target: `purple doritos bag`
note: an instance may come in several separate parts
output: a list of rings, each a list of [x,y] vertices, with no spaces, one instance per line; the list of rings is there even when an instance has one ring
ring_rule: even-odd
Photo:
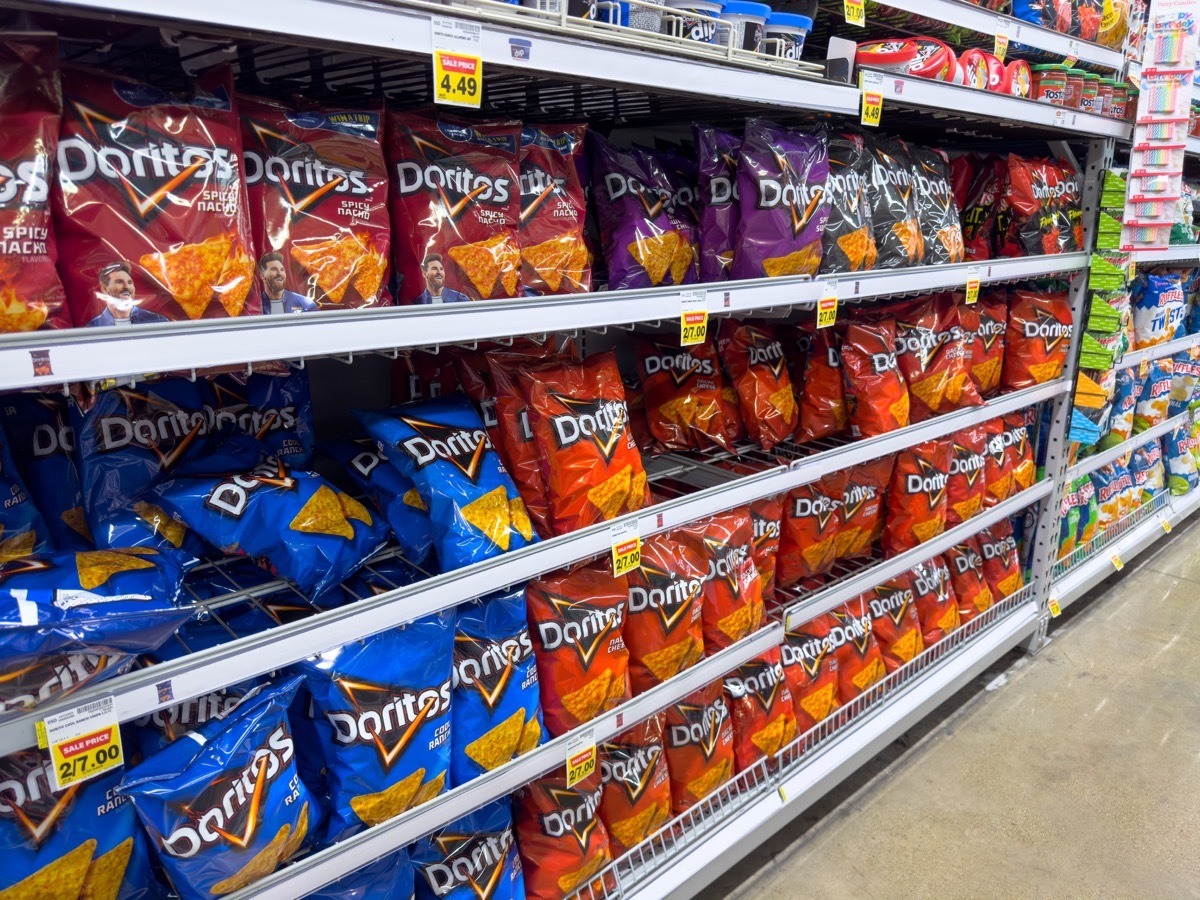
[[[698,260],[700,211],[697,164],[695,160],[679,150],[640,150],[644,163],[652,177],[654,186],[668,194],[666,209],[667,215],[679,236],[672,259],[669,278],[676,285],[694,283],[699,280]]]
[[[709,126],[694,125],[693,129],[697,150],[699,173],[699,186],[702,209],[700,216],[700,281],[705,282],[723,281],[729,277],[740,214],[737,185],[737,170],[742,138]]]
[[[744,279],[805,274],[815,276],[821,259],[822,234],[829,214],[824,188],[828,173],[827,139],[824,130],[811,134],[785,129],[761,119],[748,119],[746,125],[738,168],[738,186],[740,214],[731,278]]]

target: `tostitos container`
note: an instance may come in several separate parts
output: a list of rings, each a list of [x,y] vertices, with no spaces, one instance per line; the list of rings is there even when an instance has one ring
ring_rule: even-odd
[[[1082,98],[1085,70],[1076,68],[1066,67],[1066,94],[1064,106],[1079,109]]]
[[[1001,93],[1019,97],[1029,97],[1032,89],[1032,72],[1027,62],[1023,60],[1013,60],[1006,66],[1001,88]]]
[[[869,41],[858,44],[854,65],[905,75],[909,74],[911,67],[918,55],[918,46],[914,41],[905,39],[892,39],[880,41]]]
[[[665,7],[676,14],[664,16],[661,27],[662,33],[697,42],[711,44],[715,42],[720,14],[724,6],[723,0],[666,0]]]
[[[918,46],[918,53],[909,70],[909,75],[941,81],[952,81],[957,65],[954,53],[946,44],[934,38],[919,37],[912,40]]]
[[[794,61],[800,60],[806,36],[811,30],[813,22],[810,17],[794,14],[772,12],[766,23],[762,52],[777,57]]]
[[[976,48],[972,48],[965,51],[958,57],[958,64],[963,70],[963,84],[969,87],[982,90],[987,88],[988,82],[988,67],[984,53]]]
[[[1083,91],[1079,107],[1082,112],[1094,113],[1098,112],[1097,106],[1099,90],[1100,76],[1088,73],[1084,77]]]
[[[1102,115],[1107,116],[1111,115],[1109,111],[1114,101],[1115,89],[1118,84],[1117,80],[1109,78],[1100,78],[1096,113]]]
[[[1033,96],[1036,100],[1058,106],[1064,106],[1066,94],[1066,80],[1065,75],[1057,72],[1035,72],[1034,89]]]
[[[718,30],[718,43],[724,43],[725,28],[733,35],[729,39],[733,48],[757,53],[761,52],[766,22],[772,11],[768,5],[744,0],[731,0],[725,3],[720,15]]]

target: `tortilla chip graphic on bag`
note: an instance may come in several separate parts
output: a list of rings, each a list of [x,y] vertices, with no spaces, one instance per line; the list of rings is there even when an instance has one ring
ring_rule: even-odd
[[[65,524],[78,534],[85,538],[90,544],[93,540],[92,535],[86,519],[86,515],[82,507],[73,507],[63,511],[60,517]]]
[[[31,529],[15,536],[0,541],[0,564],[32,555],[37,539],[36,533]]]
[[[0,892],[0,900],[44,900],[61,897],[77,897],[88,874],[91,859],[97,846],[95,838],[82,842],[79,846],[50,863],[14,885]]]
[[[637,472],[632,476],[629,496],[631,505],[640,507],[649,504],[644,502],[646,499],[646,472],[643,470]]]
[[[953,509],[961,521],[965,521],[976,515],[980,511],[982,503],[981,499],[978,495],[974,495],[966,500],[953,504]]]
[[[892,231],[900,241],[911,263],[921,257],[922,242],[919,225],[916,220],[909,218],[892,224]]]
[[[893,654],[904,662],[909,662],[915,655],[918,649],[918,630],[912,629],[891,644],[890,650]]]
[[[574,692],[560,696],[560,703],[581,724],[591,720],[602,711],[608,699],[610,684],[613,678],[613,673],[606,669]]]
[[[120,572],[139,569],[154,568],[154,563],[133,554],[114,551],[86,551],[75,554],[79,583],[84,590],[91,590],[104,584],[115,574]]]
[[[106,853],[91,860],[78,900],[116,900],[126,871],[133,847],[133,837],[125,839]]]
[[[631,848],[635,846],[657,830],[666,820],[668,816],[668,808],[656,803],[649,806],[641,812],[624,820],[615,821],[608,825],[608,830],[624,847]]]
[[[750,604],[746,604],[732,613],[718,620],[717,625],[718,629],[732,641],[737,641],[748,634],[753,626],[755,607]]]
[[[829,715],[833,708],[834,694],[836,682],[831,681],[815,691],[799,699],[801,707],[814,721],[820,722]]]
[[[949,381],[943,374],[935,374],[926,378],[909,383],[909,391],[914,396],[930,410],[935,412],[941,409],[943,401],[947,396]]]
[[[986,393],[995,389],[998,385],[1003,361],[1002,357],[994,357],[986,362],[972,367],[971,371],[976,380],[981,392]]]
[[[167,251],[143,255],[139,262],[174,298],[190,319],[200,319],[211,301],[232,246],[229,236],[222,235],[207,239],[197,244],[184,244]]]
[[[779,277],[804,274],[815,275],[820,262],[820,242],[817,241],[782,257],[765,258],[762,262],[762,267],[767,277]]]
[[[287,844],[291,826],[285,823],[279,830],[268,846],[258,853],[236,874],[213,885],[211,891],[215,896],[235,892],[274,872],[283,857],[283,852]]]
[[[353,527],[346,518],[342,505],[336,493],[326,485],[322,485],[313,494],[289,524],[291,530],[304,533],[326,534],[352,540],[354,536]]]
[[[765,728],[750,736],[751,742],[767,756],[774,756],[778,751],[795,737],[795,720],[781,715]]]
[[[360,258],[353,283],[354,288],[364,300],[374,299],[381,289],[386,268],[386,260],[383,255],[375,251],[368,237],[367,242],[372,249],[365,255]],[[360,234],[360,239],[366,236]]]
[[[300,850],[307,836],[309,823],[308,814],[309,805],[306,800],[302,806],[295,827],[284,848],[280,861],[288,860]]]
[[[233,317],[241,315],[254,281],[254,265],[250,258],[240,247],[236,247],[228,257],[220,273],[218,283],[215,287],[218,299],[229,316]]]
[[[679,232],[671,231],[662,234],[638,239],[630,243],[627,247],[628,252],[646,272],[651,284],[655,286],[660,285],[671,267],[681,239]]]
[[[673,255],[670,267],[673,283],[677,285],[681,285],[696,258],[696,251],[693,245],[684,236],[680,235],[676,249]]]
[[[519,497],[514,497],[509,500],[510,523],[527,542],[533,538],[533,527],[523,500]]]
[[[577,239],[576,235],[559,235],[541,243],[522,248],[520,252],[522,261],[534,270],[552,292],[557,292],[560,288],[564,272],[573,257]]]
[[[465,506],[459,508],[459,512],[466,521],[485,535],[502,550],[507,551],[510,543],[511,527],[511,512],[506,487],[501,486],[481,496]]]
[[[383,791],[351,798],[350,803],[352,810],[359,819],[369,826],[385,821],[407,810],[413,803],[425,774],[425,768],[418,768],[403,779]]]
[[[403,496],[402,500],[407,505],[413,508],[428,511],[428,508],[415,487],[409,489]]]
[[[133,510],[138,516],[151,526],[151,530],[164,538],[174,547],[181,548],[187,533],[187,526],[176,520],[168,514],[159,506],[143,501],[133,503]]]
[[[493,295],[500,276],[500,263],[488,245],[491,241],[460,245],[449,248],[448,253],[454,261],[467,275],[482,298],[489,298]]]
[[[519,708],[513,714],[489,731],[466,745],[465,754],[487,772],[513,759],[517,752],[525,727],[524,708]]]
[[[883,678],[887,672],[884,664],[881,659],[877,657],[873,660],[854,676],[852,680],[855,686],[861,691],[865,691],[872,685]]]
[[[587,493],[588,500],[601,511],[602,517],[606,520],[614,518],[620,513],[622,508],[629,502],[632,483],[632,465],[627,465],[598,485],[590,489]]]
[[[367,250],[356,236],[343,233],[336,238],[292,244],[291,255],[309,274],[311,279],[332,303],[341,303],[360,260]]]
[[[443,772],[436,777],[424,783],[416,792],[413,797],[410,808],[414,808],[433,799],[441,794],[445,790],[446,774],[447,773]]]
[[[873,246],[873,240],[864,227],[838,237],[836,242],[838,246],[846,256],[852,271],[860,271],[864,269],[869,249]]]
[[[542,727],[535,717],[524,725],[518,746],[516,755],[521,756],[535,749],[541,743],[542,731]]]
[[[338,492],[337,498],[342,509],[343,513],[347,520],[353,519],[363,523],[369,526],[373,525],[373,519],[368,509],[358,501],[349,495],[343,492]]]
[[[937,622],[938,627],[944,632],[948,634],[960,625],[960,617],[957,605],[952,603],[948,608],[946,612]]]
[[[790,421],[795,414],[796,408],[795,393],[793,387],[789,385],[774,392],[767,397],[768,401],[774,408],[778,410],[785,419]]]
[[[727,781],[731,774],[731,760],[725,759],[699,777],[688,782],[686,786],[688,791],[698,799],[702,799]]]
[[[665,681],[687,668],[699,658],[699,654],[695,653],[695,643],[693,638],[689,635],[682,640],[656,651],[646,654],[641,661],[659,681]]]
[[[913,532],[921,543],[923,543],[940,534],[944,531],[944,521],[933,519],[914,522],[911,527]]]
[[[611,861],[611,857],[606,847],[604,852],[597,854],[587,861],[583,867],[576,871],[562,876],[557,879],[558,888],[563,891],[564,895],[569,893],[593,876]]]

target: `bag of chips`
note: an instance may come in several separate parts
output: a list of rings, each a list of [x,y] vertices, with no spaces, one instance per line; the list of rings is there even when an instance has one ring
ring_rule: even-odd
[[[393,851],[358,869],[319,890],[305,895],[310,900],[410,900],[419,895],[414,893],[416,889],[413,866],[406,848]]]
[[[1141,386],[1133,369],[1117,369],[1115,374],[1112,410],[1109,419],[1109,431],[1100,444],[1100,449],[1105,449],[1109,446],[1114,446],[1127,440],[1133,433],[1135,410],[1140,396]]]
[[[1005,427],[1003,419],[998,417],[984,422],[981,427],[986,435],[984,478],[987,488],[984,500],[984,507],[989,508],[1007,499],[1012,495],[1016,486],[1013,473],[1009,467],[1010,462],[1005,443]]]
[[[849,470],[826,473],[816,481],[795,488],[788,494],[784,505],[777,570],[778,583],[784,587],[790,587],[811,576],[828,571],[838,557],[839,538],[843,520],[843,504],[847,491]]]
[[[992,595],[996,601],[1006,598],[1024,587],[1023,572],[1018,555],[1017,545],[1011,521],[1004,519],[990,527],[984,529],[976,536],[982,559],[983,574]]]
[[[571,787],[567,787],[565,768],[561,768],[520,787],[512,794],[513,818],[525,881],[525,896],[530,900],[558,900],[593,883],[598,893],[615,886],[606,877],[602,883],[593,878],[612,861],[608,832],[599,814],[602,797],[602,782],[599,769]]]
[[[696,526],[685,526],[674,533],[689,536],[698,534],[706,559],[703,592],[703,623],[705,655],[711,656],[754,632],[761,626],[765,611],[760,577],[753,560],[753,526],[748,507],[739,507],[716,515]]]
[[[780,651],[785,678],[793,700],[798,733],[803,734],[830,715],[838,706],[838,664],[832,637],[834,629],[840,628],[836,618],[824,613],[786,632]]]
[[[55,231],[71,264],[61,268],[75,326],[124,326],[168,321],[260,313],[260,299],[252,291],[254,278],[250,222],[244,184],[242,138],[230,91],[229,70],[216,70],[210,89],[198,88],[192,96],[171,95],[160,89],[95,70],[70,68],[63,71],[64,118],[58,149]]]
[[[878,585],[861,595],[858,601],[852,601],[851,609],[863,608],[852,604],[862,603],[870,616],[872,632],[882,654],[887,671],[892,673],[924,651],[922,627],[915,604],[915,594],[905,574]]]
[[[958,211],[954,199],[949,162],[943,151],[909,144],[907,148],[912,165],[913,193],[918,222],[922,236],[924,264],[956,264],[964,261],[964,241]]]
[[[1174,429],[1162,438],[1163,455],[1166,461],[1167,482],[1171,495],[1183,495],[1196,488],[1200,483],[1195,455],[1195,441],[1189,427],[1185,425]]]
[[[676,150],[655,151],[637,147],[633,152],[639,155],[652,181],[652,192],[664,197],[666,214],[671,225],[678,235],[678,242],[672,258],[670,272],[673,282],[678,285],[698,282],[700,200],[698,171],[695,159]]]
[[[958,306],[950,295],[944,294],[902,306],[895,315],[897,364],[907,384],[910,398],[910,422],[917,422],[954,409],[981,405],[982,401],[973,380],[969,377],[975,336],[971,330],[975,315],[964,312],[967,308]]]
[[[774,602],[782,522],[786,495],[781,494],[754,501],[748,506],[753,530],[753,540],[752,557],[760,578],[764,603]]]
[[[727,697],[721,681],[715,681],[668,707],[666,713],[665,748],[670,777],[673,815],[682,814],[731,779],[734,774],[734,730]]]
[[[906,145],[899,141],[876,135],[869,135],[864,139],[871,156],[868,195],[872,203],[871,218],[877,252],[876,269],[901,268],[921,264],[925,253],[912,182],[912,166]]]
[[[1078,540],[1080,512],[1079,479],[1067,485],[1060,506],[1059,515],[1058,560],[1064,560],[1071,556],[1079,545]]]
[[[951,441],[943,438],[915,444],[896,454],[886,497],[887,516],[884,521],[881,542],[885,556],[894,556],[914,548],[945,531],[948,502],[948,484],[952,453]]]
[[[983,559],[977,536],[973,536],[947,550],[944,555],[951,577],[951,583],[958,605],[961,623],[966,623],[991,607],[994,597],[983,572]]]
[[[984,157],[972,180],[964,202],[959,204],[960,219],[964,244],[964,260],[975,261],[992,259],[995,255],[995,242],[998,223],[998,215],[1007,169],[1006,159],[1000,157]]]
[[[1106,464],[1093,471],[1090,475],[1095,491],[1098,510],[1097,527],[1098,533],[1102,534],[1121,518],[1119,495],[1121,488],[1116,476],[1115,467],[1111,464]]]
[[[701,282],[723,281],[728,278],[734,254],[735,240],[740,212],[737,175],[741,144],[741,138],[713,127],[695,124],[693,130],[697,153],[701,210],[699,225],[699,277]]]
[[[831,643],[837,658],[838,684],[838,701],[844,706],[866,691],[886,675],[886,666],[871,627],[871,618],[865,604],[859,597],[847,604],[829,612],[836,624],[830,632]]]
[[[583,236],[586,202],[580,171],[584,156],[586,124],[556,125],[526,125],[522,128],[520,143],[520,211],[521,283],[527,292],[537,294],[565,294],[591,291],[592,280],[590,255]]]
[[[960,306],[960,314],[964,327],[974,333],[974,343],[970,359],[970,369],[971,377],[981,397],[989,397],[999,389],[1005,354],[1005,337],[1008,325],[1008,309],[1007,294],[1003,289],[989,293],[973,306]]]
[[[772,757],[796,738],[797,730],[793,699],[784,675],[779,648],[773,647],[726,674],[723,683],[732,712],[735,740],[735,764],[738,772],[743,772],[765,758]]]
[[[1134,349],[1145,349],[1159,345],[1175,338],[1177,329],[1186,317],[1187,302],[1178,273],[1158,274],[1142,273],[1133,283],[1131,293],[1134,328]]]
[[[1182,414],[1190,408],[1200,389],[1200,350],[1194,349],[1173,355],[1172,384],[1168,409],[1168,418]]]
[[[1057,379],[1062,373],[1070,343],[1073,328],[1071,310],[1065,292],[1040,293],[1026,290],[1016,290],[1011,293],[1001,383],[1004,388],[1015,390],[1030,387]]]
[[[305,368],[286,366],[286,374],[253,373],[248,377],[241,374],[222,375],[213,380],[213,389],[216,397],[214,427],[218,429],[229,425],[256,438],[274,455],[288,466],[306,469],[311,468],[315,441],[312,403],[308,373]]]
[[[393,255],[399,279],[398,301],[408,304],[434,304],[519,296],[521,267],[519,223],[520,208],[519,161],[521,127],[515,122],[463,123],[389,112],[386,116],[387,156],[391,174],[390,208],[394,234]]]
[[[983,425],[974,425],[954,433],[948,437],[951,450],[949,473],[946,488],[946,526],[951,527],[963,523],[979,513],[984,507],[987,495],[985,475],[988,435]]]
[[[868,270],[874,267],[877,255],[871,215],[871,200],[867,192],[870,175],[871,159],[862,135],[847,132],[831,135],[828,146],[829,173],[824,187],[829,208],[829,217],[822,234],[821,274],[835,274]]]
[[[799,419],[795,440],[799,443],[816,440],[842,431],[849,423],[843,381],[840,337],[833,328],[820,329],[813,335],[811,347],[804,364],[802,385],[799,401]],[[794,387],[800,387],[801,382],[797,381]]]
[[[960,616],[952,585],[949,567],[943,556],[938,555],[915,566],[906,575],[906,585],[913,589],[914,603],[921,624],[923,645],[927,648],[938,642],[960,626]]]
[[[1162,461],[1161,447],[1156,439],[1134,449],[1130,458],[1129,471],[1133,481],[1133,505],[1136,506],[1153,502],[1153,498],[1166,489],[1166,478]]]
[[[1005,414],[1001,419],[1003,426],[1002,437],[1005,449],[1006,461],[1006,471],[1012,475],[1011,493],[1015,494],[1032,486],[1036,478],[1036,470],[1024,411],[1016,411]]]
[[[1150,361],[1149,373],[1141,383],[1133,418],[1133,433],[1137,434],[1164,422],[1168,416],[1174,367],[1174,361],[1169,356]]]
[[[650,431],[659,445],[666,450],[702,449],[713,444],[730,451],[741,424],[736,399],[732,404],[723,396],[727,389],[719,362],[716,346],[712,341],[686,347],[641,337],[633,339]]]
[[[1098,507],[1094,485],[1087,476],[1081,476],[1077,481],[1079,497],[1079,528],[1077,534],[1077,545],[1081,547],[1088,545],[1097,535]]]
[[[65,697],[87,686],[97,684],[128,672],[136,661],[132,654],[103,653],[38,653],[35,658],[0,660],[0,722],[19,713],[28,712],[51,700]]]
[[[1136,509],[1140,501],[1140,494],[1127,464],[1116,462],[1114,466],[1114,482],[1117,488],[1117,500],[1119,517],[1123,519],[1132,514]]]
[[[821,261],[822,235],[829,213],[829,204],[824,192],[829,169],[826,134],[820,130],[813,134],[782,128],[762,119],[747,119],[740,152],[737,178],[740,213],[730,278],[737,279],[770,278],[793,275],[816,275]]]
[[[392,370],[392,403],[399,404],[441,397],[460,391],[455,356],[445,353],[431,353],[424,350],[416,349],[400,355],[394,362]]]
[[[768,451],[791,437],[798,423],[798,412],[791,380],[785,361],[782,344],[771,327],[766,325],[740,324],[728,319],[722,327],[718,344],[721,360],[737,393],[743,422],[746,426],[749,439]]]
[[[854,437],[875,437],[909,425],[910,403],[908,389],[897,362],[895,322],[889,318],[873,322],[850,322],[842,339],[841,357],[843,381],[851,431]]]
[[[523,873],[513,829],[513,819],[509,797],[504,797],[493,801],[420,839],[410,849],[412,864],[416,871],[415,897],[421,900],[468,900],[482,896],[489,900],[520,900],[526,896]]]
[[[835,542],[836,559],[846,559],[870,557],[873,542],[881,535],[884,524],[883,510],[884,497],[892,477],[895,455],[890,455],[848,469],[841,512],[842,523]]]
[[[1079,247],[1069,213],[1062,198],[1066,190],[1063,170],[1054,159],[1026,159],[1012,152],[1008,157],[1003,200],[1012,217],[1007,229],[1014,239],[996,255],[1003,256],[1031,256],[1072,252]]]
[[[665,713],[657,713],[600,745],[599,763],[603,787],[599,814],[609,833],[610,845],[614,857],[619,857],[657,831],[671,816],[671,789],[664,747]]]

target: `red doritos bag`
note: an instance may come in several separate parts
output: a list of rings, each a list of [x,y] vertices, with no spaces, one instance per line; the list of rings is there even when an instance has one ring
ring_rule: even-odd
[[[816,481],[793,489],[787,496],[784,506],[777,571],[778,583],[789,588],[804,579],[829,570],[837,558],[837,551],[843,518],[843,503],[850,472],[844,470],[826,474]]]
[[[599,814],[602,797],[602,783],[599,769],[568,789],[565,768],[560,768],[516,789],[512,796],[513,818],[522,865],[526,897],[530,900],[557,900],[588,884],[598,872],[612,861],[608,832]],[[615,883],[606,885],[595,884],[598,891],[615,887]]]
[[[777,574],[777,560],[781,537],[781,526],[786,496],[781,494],[753,501],[749,506],[750,515],[753,528],[753,560],[760,576],[764,603],[774,602]]]
[[[1001,417],[985,421],[981,426],[986,436],[984,478],[986,485],[986,493],[984,499],[984,507],[989,508],[1007,499],[1012,493],[1014,482],[1013,473],[1009,466],[1009,458],[1004,445],[1004,423]]]
[[[1069,187],[1065,182],[1063,168],[1053,159],[1037,159],[1027,160],[1014,153],[1008,156],[1004,200],[1012,216],[1008,229],[1015,241],[1010,237],[1006,242],[1003,255],[1021,255],[1030,256],[1070,252],[1078,248],[1071,220],[1062,199]],[[1011,252],[1019,246],[1019,253]]]
[[[981,161],[980,165],[972,180],[964,202],[960,204],[960,218],[963,234],[966,261],[991,260],[996,255],[995,248],[998,225],[998,214],[1004,189],[1007,167],[1005,159],[1000,157],[987,157]]]
[[[1008,320],[1007,292],[1001,289],[990,293],[971,306],[962,305],[960,314],[964,323],[974,334],[974,343],[970,363],[971,377],[981,397],[989,397],[998,390],[1005,357],[1005,336]]]
[[[677,530],[651,536],[642,542],[641,565],[629,574],[628,623],[623,631],[629,647],[631,683],[635,695],[649,690],[690,667],[703,658],[705,651],[705,632],[702,624],[704,580],[707,569],[705,555],[694,540]]]
[[[1058,378],[1063,370],[1073,328],[1070,306],[1065,292],[1041,293],[1017,289],[1010,297],[1006,345],[1001,386],[1013,390],[1030,387]]]
[[[966,623],[989,608],[993,602],[993,595],[983,574],[982,557],[977,538],[973,536],[965,541],[947,550],[944,556],[950,572],[952,588],[957,601],[961,622]]]
[[[382,146],[383,110],[296,110],[262,98],[238,97],[237,106],[241,120],[245,170],[263,312],[274,314],[392,304],[387,289],[391,238],[387,200],[388,172]]]
[[[914,548],[945,531],[947,507],[947,484],[950,470],[951,442],[945,438],[918,443],[896,454],[886,501],[887,513],[881,538],[885,556],[894,556]]]
[[[803,383],[799,403],[800,407],[796,441],[803,443],[838,433],[847,427],[849,420],[842,375],[841,340],[833,328],[817,330],[812,338],[811,349],[805,361]]]
[[[522,286],[537,294],[566,294],[591,291],[591,260],[583,235],[586,201],[578,170],[584,154],[585,125],[538,125],[526,124],[521,133],[520,160],[520,233]]]
[[[796,738],[797,730],[793,699],[784,675],[779,648],[773,647],[753,659],[739,666],[724,677],[724,685],[733,717],[735,740],[735,762],[738,773],[744,771],[765,757],[772,757]]]
[[[672,794],[672,814],[679,815],[730,780],[734,773],[734,730],[722,681],[717,680],[667,708],[665,744]]]
[[[646,338],[633,338],[633,345],[638,357],[639,376],[642,386],[647,420],[654,437],[664,449],[702,449],[714,444],[732,452],[735,432],[739,430],[730,420],[737,415],[736,400],[732,404],[724,395],[726,388],[713,342],[685,347]]]
[[[520,248],[518,228],[520,197],[518,177],[520,126],[514,122],[468,124],[428,119],[408,114],[387,113],[387,155],[391,177],[391,217],[395,233],[394,260],[400,279],[398,301],[407,304],[447,303],[520,296]]]
[[[173,96],[157,88],[92,70],[63,69],[64,115],[58,150],[58,188],[56,192],[56,230],[69,263],[61,267],[73,319],[76,326],[116,326],[260,313],[259,299],[252,291],[254,276],[239,124],[232,102],[228,69],[222,71],[191,97]]]
[[[917,613],[921,622],[923,643],[928,648],[959,627],[960,619],[956,596],[953,591],[948,565],[942,556],[936,556],[916,566],[906,574],[907,582],[912,589]]]
[[[511,475],[513,468],[502,442],[496,406],[494,381],[488,369],[487,360],[490,352],[451,352],[457,380],[462,392],[466,394],[478,411],[490,441]],[[544,486],[542,498],[544,504]]]
[[[718,345],[721,359],[737,393],[742,419],[746,426],[749,439],[767,451],[791,437],[797,425],[798,413],[790,376],[785,362],[782,344],[770,326],[741,324],[728,319],[722,327]]]
[[[845,705],[885,676],[886,668],[880,649],[872,632],[870,615],[865,601],[860,597],[829,613],[837,623],[831,631],[830,637],[837,657],[838,679],[838,698],[841,705]]]
[[[987,529],[982,530],[976,537],[983,561],[983,574],[994,599],[998,601],[1011,595],[1024,586],[1023,574],[1018,555],[1016,542],[1010,520],[1004,519]]]
[[[1024,412],[1018,410],[1002,416],[1003,428],[1003,438],[1008,467],[1013,476],[1012,493],[1029,488],[1033,484],[1036,477],[1036,467],[1034,461]]]
[[[973,350],[974,335],[969,326],[970,316],[961,318],[958,306],[948,293],[903,306],[896,314],[896,345],[900,370],[908,386],[911,405],[911,422],[923,421],[934,415],[965,407],[982,405],[982,400],[969,374]]]
[[[892,455],[847,469],[847,482],[843,497],[842,524],[836,540],[836,559],[847,559],[870,556],[872,544],[879,536],[883,527],[883,506],[884,496],[891,478],[895,457]]]
[[[954,156],[950,161],[951,182],[955,205],[961,214],[965,210],[971,185],[983,162],[982,158],[977,153],[969,152]]]
[[[397,404],[433,399],[460,391],[454,356],[445,352],[433,354],[415,349],[401,355],[394,361],[392,369],[392,403]]]
[[[671,816],[671,790],[663,740],[666,717],[665,713],[659,713],[601,744],[599,761],[603,788],[599,815],[609,833],[610,845],[614,857],[619,857],[657,831]]]
[[[645,475],[640,454],[629,430],[629,418],[620,374],[612,351],[594,355],[581,364],[562,362],[522,370],[519,379],[529,407],[530,420],[546,478],[553,533],[563,534],[643,508],[648,500]]]
[[[764,614],[761,579],[753,560],[753,524],[747,507],[739,507],[716,515],[695,526],[686,526],[678,531],[690,535],[699,534],[706,558],[706,573],[704,577],[703,610],[704,644],[705,654],[711,656],[757,630],[761,625]]]
[[[780,650],[785,676],[793,699],[798,732],[803,734],[830,715],[838,706],[838,665],[832,634],[842,627],[834,616],[824,613],[787,632]]]
[[[629,654],[622,636],[628,597],[627,577],[613,578],[609,561],[605,560],[541,576],[529,582],[526,591],[527,611],[538,671],[544,724],[552,737],[559,736],[613,708],[631,696],[628,672]]]
[[[896,329],[894,320],[888,318],[872,323],[852,323],[847,326],[842,342],[842,373],[851,432],[856,437],[874,437],[905,427],[909,424],[910,404],[907,386],[898,366],[896,348]]]
[[[635,376],[623,375],[623,381],[630,418],[631,432],[637,445],[643,456],[660,454],[663,450],[656,442],[650,431],[647,415],[644,396],[639,379]]]
[[[986,496],[985,457],[988,435],[983,425],[974,425],[954,433],[948,439],[951,450],[949,474],[946,493],[946,526],[952,527],[970,519],[983,509]]]
[[[0,256],[0,332],[18,332],[71,326],[65,292],[56,270],[57,252],[50,202],[51,175],[55,162],[62,108],[56,37],[47,34],[29,35],[9,33],[0,42],[0,120],[5,124],[0,134]]]
[[[875,587],[860,596],[866,603],[871,619],[872,632],[880,648],[888,672],[892,672],[909,662],[924,650],[922,627],[916,608],[914,592],[906,574]]]

